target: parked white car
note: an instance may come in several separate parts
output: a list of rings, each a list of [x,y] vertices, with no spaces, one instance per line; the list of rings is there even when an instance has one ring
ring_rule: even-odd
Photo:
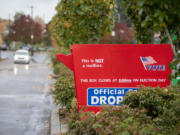
[[[18,50],[15,52],[14,59],[14,63],[24,63],[29,64],[30,62],[31,57],[30,56],[29,52],[26,50]]]

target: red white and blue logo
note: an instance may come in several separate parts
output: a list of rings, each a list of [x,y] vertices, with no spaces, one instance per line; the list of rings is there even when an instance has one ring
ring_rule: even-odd
[[[140,56],[141,61],[146,71],[165,71],[165,65],[154,65],[158,62],[151,56],[143,57]]]

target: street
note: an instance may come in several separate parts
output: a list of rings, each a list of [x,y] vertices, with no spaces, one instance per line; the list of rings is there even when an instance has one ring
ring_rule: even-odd
[[[39,52],[41,53],[35,53],[30,64],[13,64],[13,56],[14,52],[7,51],[3,51],[1,56],[9,58],[6,60],[0,61],[0,135],[49,135],[50,126],[49,121],[51,110],[52,104],[52,99],[50,93],[50,86],[52,82],[50,75],[51,71],[50,67],[48,66],[49,60],[48,55],[45,53]]]

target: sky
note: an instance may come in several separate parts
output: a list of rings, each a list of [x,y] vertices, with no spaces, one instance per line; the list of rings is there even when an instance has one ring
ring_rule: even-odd
[[[38,16],[45,20],[46,23],[48,23],[55,14],[56,13],[55,8],[57,4],[60,0],[0,0],[0,18],[7,19],[9,19],[9,15],[11,20],[13,20],[13,18],[16,12],[22,12],[26,14],[27,15],[31,15],[31,11],[30,7],[32,6],[36,7],[33,10],[33,17]]]

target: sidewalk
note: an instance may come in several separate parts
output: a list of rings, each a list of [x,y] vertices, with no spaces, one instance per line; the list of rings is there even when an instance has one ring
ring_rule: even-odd
[[[8,59],[8,57],[3,56],[3,54],[1,50],[0,51],[0,62],[4,60]]]
[[[7,57],[0,57],[0,62],[8,59]]]
[[[50,135],[60,135],[67,132],[68,128],[68,125],[61,122],[60,121],[58,111],[59,113],[59,108],[61,107],[55,107],[52,109],[51,116],[51,123],[50,127],[51,125],[51,130]]]

